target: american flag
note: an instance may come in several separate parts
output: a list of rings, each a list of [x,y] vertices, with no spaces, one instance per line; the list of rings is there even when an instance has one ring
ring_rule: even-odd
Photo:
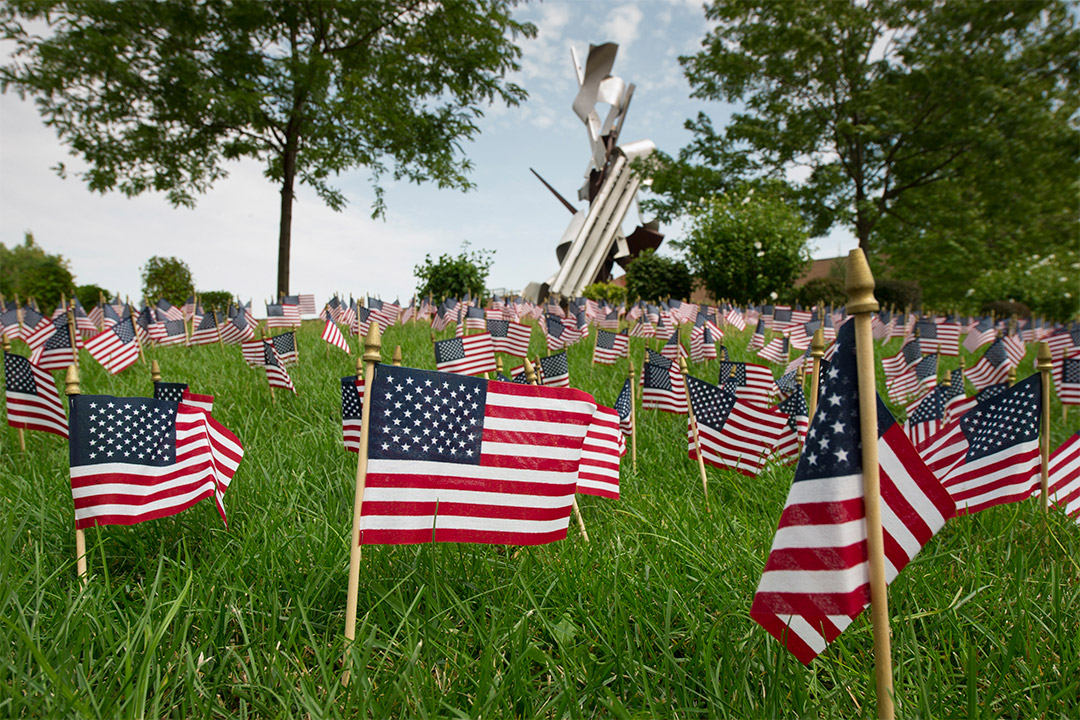
[[[364,396],[364,379],[354,375],[342,378],[341,382],[342,404],[342,423],[343,441],[345,449],[352,452],[359,452],[362,423],[362,407]]]
[[[94,305],[87,313],[90,320],[99,328],[106,329],[103,324],[104,322],[104,311],[103,309],[104,303],[99,300],[99,303]]]
[[[650,338],[655,337],[656,332],[654,327],[643,319],[642,317],[641,320],[630,328],[629,333],[630,337],[637,337]]]
[[[768,406],[777,388],[776,383],[771,372],[767,367],[749,363],[721,361],[718,379],[718,386],[731,386],[738,398],[764,406]]]
[[[781,642],[804,664],[808,664],[864,610],[870,599],[858,399],[853,331],[841,329],[838,341],[843,345],[824,387],[823,400],[815,414],[750,612],[751,617]],[[878,447],[886,581],[890,583],[955,512],[954,504],[937,479],[922,462],[882,402],[878,398]]]
[[[790,351],[788,338],[775,338],[757,352],[758,357],[776,363],[787,363]]]
[[[537,366],[538,380],[541,385],[549,387],[569,387],[569,368],[567,355],[565,351],[545,357],[539,358]]]
[[[72,298],[71,302],[71,306],[77,331],[84,337],[88,337],[98,333],[99,329],[88,316],[80,302],[77,298]]]
[[[292,331],[271,337],[269,342],[272,342],[277,357],[282,364],[292,364],[298,362],[299,356],[296,341],[295,332]]]
[[[594,348],[593,363],[611,365],[615,364],[618,358],[626,357],[628,353],[628,336],[624,333],[617,333],[602,329],[598,329]]]
[[[672,361],[649,350],[649,360],[642,365],[642,408],[681,414],[687,413],[687,407],[684,378],[678,366]]]
[[[560,540],[566,536],[586,433],[593,421],[597,405],[590,395],[577,390],[518,385],[399,367],[379,365],[373,382],[370,445],[359,541],[363,544],[406,544],[436,542],[464,542],[533,545]]]
[[[1002,338],[1006,352],[1010,361],[1014,366],[1018,366],[1024,359],[1027,350],[1024,342],[1020,336],[1016,335],[1007,335]]]
[[[1030,496],[1040,483],[1039,422],[1041,415],[1041,374],[1035,374],[966,413],[960,420],[946,427],[930,440],[921,454],[930,468],[940,477],[962,513],[972,513],[1001,504],[1019,501]]]
[[[1056,391],[1058,398],[1063,405],[1080,405],[1080,358],[1068,358],[1064,357],[1053,363],[1053,376],[1056,386]]]
[[[17,304],[13,302],[6,302],[0,311],[0,326],[2,326],[2,333],[10,339],[22,339],[22,329],[19,318],[20,314],[19,308]]]
[[[525,358],[528,354],[532,328],[528,325],[508,320],[486,320],[486,330],[492,337],[495,351],[521,358]]]
[[[623,387],[615,402],[614,407],[619,416],[620,428],[624,436],[629,436],[633,431],[632,402],[632,388],[630,379],[626,379],[624,383]]]
[[[1076,519],[1080,522],[1080,433],[1075,433],[1050,455],[1048,466],[1049,497],[1053,505],[1063,510],[1068,517]]]
[[[1007,378],[1009,369],[1016,367],[1016,363],[1011,363],[1004,339],[998,338],[985,352],[978,362],[966,374],[967,379],[978,391],[988,386],[1004,382]]]
[[[103,329],[108,329],[121,321],[121,316],[115,311],[111,305],[107,304],[103,304],[101,307],[102,313],[102,319],[101,321]]]
[[[188,346],[196,346],[216,343],[222,340],[217,319],[216,312],[212,311],[203,315],[201,320],[193,330],[188,342]]]
[[[182,344],[186,342],[187,337],[185,324],[183,320],[160,320],[150,325],[149,332],[150,338],[157,344],[163,346]]]
[[[51,321],[54,329],[45,342],[32,351],[30,360],[42,369],[50,371],[60,369],[64,369],[77,361],[72,346],[72,341],[66,316],[61,315]]]
[[[380,326],[380,331],[385,332],[388,327],[396,322],[401,307],[395,303],[388,303],[376,298],[369,297],[367,301],[367,307],[371,314],[370,319],[374,319]],[[482,322],[478,329],[483,329]]]
[[[194,309],[190,315],[190,319],[192,328],[196,327],[201,323],[204,316],[204,312],[200,302],[195,302]]]
[[[977,352],[978,348],[994,340],[996,333],[993,323],[989,317],[982,317],[968,332],[963,343],[964,348],[971,353]]]
[[[176,320],[183,321],[185,318],[185,313],[181,309],[177,308],[165,299],[159,299],[156,304],[156,309],[159,315],[163,315],[166,320]],[[193,310],[194,307],[193,297],[190,301]]]
[[[731,325],[741,332],[745,330],[746,326],[746,321],[744,315],[736,307],[732,307],[727,310],[724,316],[726,323]]]
[[[286,316],[283,305],[279,304],[268,304],[266,306],[267,318],[266,325],[268,329],[279,328],[288,328],[294,325]]]
[[[793,315],[791,306],[775,306],[771,315],[771,322],[766,323],[768,327],[777,332],[783,333],[793,323]]]
[[[883,358],[882,364],[887,384],[916,364],[922,359],[922,352],[919,339],[915,338],[905,343],[896,355]]]
[[[923,318],[916,322],[915,329],[918,333],[921,349],[925,352],[936,352],[943,355],[954,356],[959,355],[959,343],[960,327],[958,323],[948,322],[943,322],[939,319]]]
[[[298,294],[298,302],[299,310],[301,315],[313,315],[317,314],[314,294]]]
[[[301,322],[299,302],[299,296],[295,295],[291,296],[287,295],[281,297],[280,303],[283,311],[283,315],[288,322],[290,327],[295,326],[299,326]]]
[[[353,335],[361,337],[366,337],[370,329],[371,313],[368,308],[361,306],[357,306],[352,313],[353,319],[351,325],[351,331]]]
[[[460,306],[461,316],[455,330],[456,337],[464,337],[471,331],[486,331],[486,315],[483,309],[471,306]]]
[[[703,314],[700,314],[690,335],[690,359],[696,363],[717,358],[716,341],[723,337],[713,323],[705,319]]]
[[[250,319],[247,313],[239,313],[222,326],[222,341],[227,344],[239,344],[252,339],[255,337],[254,324]]]
[[[706,463],[717,467],[733,469],[752,477],[758,475],[768,458],[776,448],[787,427],[787,417],[773,408],[765,408],[738,400],[734,394],[692,376],[687,376],[686,381],[688,385],[693,419],[697,424],[702,456]],[[692,425],[688,423],[687,437],[689,458],[697,459]]]
[[[351,349],[342,333],[333,320],[331,312],[328,309],[324,313],[325,325],[321,338],[330,345],[338,348],[351,355]]]
[[[53,378],[44,370],[36,366],[25,357],[7,352],[4,357],[6,411],[8,423],[11,427],[48,432],[67,438],[68,434],[68,423]]]
[[[38,350],[52,337],[60,326],[67,327],[66,317],[46,317],[31,308],[23,308],[23,330],[22,335],[23,339],[32,351]]]
[[[435,342],[434,349],[437,369],[442,372],[464,375],[475,375],[495,371],[496,367],[492,337],[488,332],[460,338],[456,337]]]
[[[685,347],[680,343],[679,330],[676,326],[665,344],[661,349],[661,356],[677,362],[680,357],[688,357]]]
[[[920,400],[906,421],[904,427],[907,435],[917,450],[924,449],[927,443],[941,428],[945,423],[945,397],[950,387],[939,385]]]
[[[618,310],[612,310],[597,319],[596,324],[598,328],[614,331],[618,330],[619,322],[619,314]]]
[[[191,393],[186,383],[170,383],[155,381],[154,386],[154,399],[165,400],[172,402],[183,403],[200,409],[208,413],[212,413],[213,409],[214,396],[210,395]]]
[[[136,362],[140,356],[140,348],[135,338],[135,334],[131,322],[121,322],[109,329],[102,331],[84,343],[84,347],[96,361],[102,365],[109,373],[115,375]]]
[[[787,458],[797,458],[799,454],[799,448],[805,444],[809,425],[809,409],[802,388],[796,387],[794,392],[777,405],[777,410],[787,416],[787,422],[790,432],[781,438],[776,451],[777,456]]]
[[[350,302],[347,306],[342,303],[341,314],[341,323],[351,328],[356,321],[356,314],[357,307],[355,299],[350,298]]]
[[[619,499],[619,472],[620,458],[625,452],[625,441],[621,432],[619,414],[615,409],[598,405],[595,411],[583,443],[577,481],[577,492],[582,494]]]
[[[916,403],[936,385],[938,366],[938,357],[935,353],[924,357],[917,363],[904,372],[896,376],[886,384],[887,393],[890,400],[895,403],[908,402],[908,413],[912,412]]]
[[[329,310],[334,321],[338,323],[344,323],[342,303],[339,298],[335,294],[328,303]]]
[[[186,404],[145,398],[123,398],[100,395],[70,397],[70,473],[77,529],[106,525],[127,525],[176,514],[205,498],[213,498],[224,522],[223,496],[243,456],[243,447],[236,437],[204,411]]]
[[[549,313],[546,316],[546,321],[544,326],[547,343],[548,351],[553,352],[561,350],[573,342],[571,338],[573,334],[569,327],[563,323],[561,319]]]
[[[964,381],[964,372],[963,367],[950,372],[949,386],[944,394],[943,417],[942,425],[948,424],[958,419],[968,410],[974,407],[974,402],[970,402],[966,394],[966,389]]]
[[[754,332],[750,340],[748,347],[753,350],[759,350],[765,346],[765,339],[764,335],[765,329],[765,319],[759,319]]]
[[[891,313],[885,310],[883,310],[872,316],[872,336],[874,340],[883,341],[889,337],[891,321]]]
[[[283,361],[279,358],[275,348],[275,343],[270,340],[263,340],[263,366],[266,372],[268,383],[271,388],[277,387],[286,389],[298,394]]]

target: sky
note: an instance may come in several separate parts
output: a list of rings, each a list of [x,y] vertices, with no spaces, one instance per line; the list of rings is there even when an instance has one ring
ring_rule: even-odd
[[[619,142],[647,139],[672,155],[691,140],[683,122],[703,111],[721,128],[733,109],[726,104],[693,100],[677,57],[695,53],[708,30],[700,0],[676,0],[563,2],[548,0],[519,6],[517,17],[537,25],[537,38],[522,41],[522,69],[511,79],[526,89],[530,98],[517,107],[487,107],[477,139],[463,147],[475,166],[470,177],[476,188],[466,193],[404,183],[386,184],[386,219],[371,219],[372,192],[367,171],[361,168],[338,179],[350,205],[341,213],[328,209],[310,189],[300,185],[293,210],[291,292],[314,292],[319,304],[335,293],[409,299],[416,285],[413,269],[427,254],[458,253],[467,241],[471,250],[495,250],[488,287],[519,290],[531,281],[543,282],[558,269],[554,250],[572,216],[528,171],[533,168],[580,209],[586,204],[575,200],[590,156],[586,130],[570,107],[578,88],[569,50],[574,47],[583,63],[590,43],[615,42],[620,46],[612,73],[636,87]],[[32,103],[11,92],[0,95],[0,243],[13,246],[30,230],[40,246],[69,260],[77,284],[97,284],[135,299],[141,295],[140,269],[151,255],[178,256],[190,265],[197,290],[226,290],[256,303],[271,298],[275,289],[280,190],[253,160],[229,164],[229,176],[199,198],[194,209],[173,208],[163,195],[93,194],[72,172],[80,166],[42,122]],[[854,238],[841,234],[810,243],[813,257],[833,257],[855,246]],[[623,226],[628,233],[639,220],[632,208]],[[669,239],[679,237],[680,226],[661,227]],[[63,180],[51,169],[63,161],[69,176]],[[675,254],[666,244],[660,252]]]

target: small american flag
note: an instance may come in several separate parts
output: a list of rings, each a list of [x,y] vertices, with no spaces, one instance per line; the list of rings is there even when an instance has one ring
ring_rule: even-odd
[[[665,344],[661,349],[661,356],[677,362],[680,357],[688,357],[685,347],[680,343],[679,330],[676,326]]]
[[[300,294],[298,297],[299,310],[301,315],[316,315],[317,311],[315,302],[315,298],[313,294]]]
[[[915,338],[905,343],[896,355],[882,359],[882,365],[887,383],[891,381],[917,363],[922,359],[922,352],[919,339]]]
[[[908,402],[908,413],[912,412],[916,403],[933,388],[937,381],[938,357],[935,353],[924,357],[917,363],[909,369],[893,378],[886,386],[889,399],[893,402],[899,403]]]
[[[718,384],[722,386],[731,386],[737,397],[752,403],[765,406],[770,405],[771,400],[777,389],[776,383],[771,371],[767,367],[749,363],[722,361],[720,365]]]
[[[352,452],[359,452],[361,430],[362,426],[362,407],[364,396],[364,379],[354,375],[342,378],[341,382],[342,404],[342,423],[343,441],[345,449]]]
[[[794,392],[777,405],[777,410],[787,416],[787,421],[790,432],[783,437],[778,445],[776,453],[779,457],[798,457],[800,446],[805,445],[809,424],[809,410],[803,390],[797,387]]]
[[[185,315],[181,309],[177,308],[165,299],[159,299],[156,304],[156,309],[159,315],[163,315],[166,320],[175,320],[184,321]],[[194,307],[193,298],[192,301],[192,308]]]
[[[921,347],[924,352],[936,352],[943,355],[952,356],[958,356],[960,328],[959,323],[941,322],[937,319],[924,318],[917,321],[915,328],[919,335]]]
[[[263,365],[265,369],[268,382],[271,388],[276,387],[287,389],[298,394],[283,361],[279,358],[275,348],[275,343],[269,340],[263,340]]]
[[[299,296],[294,295],[290,296],[282,296],[280,303],[283,311],[284,318],[289,322],[289,326],[300,326],[301,320],[299,302]]]
[[[926,444],[941,428],[945,422],[945,396],[949,389],[944,386],[939,385],[919,401],[905,423],[905,431],[914,446],[917,450],[925,448]]]
[[[1063,405],[1080,405],[1080,358],[1068,358],[1064,357],[1053,363],[1052,373],[1056,386],[1057,397]]]
[[[4,353],[5,389],[6,407],[8,424],[13,427],[52,433],[64,437],[68,437],[68,422],[53,379],[45,370],[38,367],[25,357],[10,353]]]
[[[63,369],[76,362],[75,354],[72,348],[72,340],[66,317],[61,315],[51,321],[53,325],[53,331],[45,342],[36,348],[31,355],[30,360],[41,369],[49,371]]]
[[[191,393],[186,383],[177,383],[154,381],[154,398],[160,400],[166,400],[171,402],[184,403],[200,409],[208,413],[212,413],[214,399],[212,395],[197,394]]]
[[[327,309],[324,314],[325,325],[321,338],[330,345],[338,348],[351,355],[351,350],[345,338],[333,320],[331,312]]]
[[[759,474],[769,456],[772,455],[787,427],[787,417],[773,408],[765,408],[738,400],[735,395],[707,382],[688,375],[687,380],[693,417],[697,424],[702,456],[706,463],[718,467],[733,469],[752,477]],[[692,425],[688,425],[687,435],[689,458],[697,458]]]
[[[136,341],[132,323],[128,321],[119,323],[108,329],[101,332],[84,343],[85,348],[95,360],[101,364],[109,373],[115,375],[136,362],[140,356],[140,349]]]
[[[512,321],[492,319],[486,321],[486,330],[492,337],[495,351],[521,358],[527,357],[529,349],[531,334],[531,326]]]
[[[1075,433],[1062,444],[1050,457],[1048,466],[1049,474],[1049,497],[1054,506],[1064,511],[1068,517],[1076,519],[1080,522],[1080,433]]]
[[[253,325],[247,313],[239,313],[223,325],[221,333],[223,343],[228,344],[240,344],[246,341],[252,340],[255,336]]]
[[[483,333],[462,338],[457,337],[434,342],[436,364],[438,371],[466,375],[475,375],[495,371],[496,367],[493,342],[490,334]]]
[[[788,356],[790,352],[788,338],[775,338],[757,352],[758,357],[774,363],[781,363],[786,364],[788,360]]]
[[[1017,365],[1010,361],[1004,339],[998,338],[994,343],[990,345],[980,359],[966,374],[967,378],[978,391],[988,386],[1004,382],[1007,378],[1009,369]]]
[[[965,349],[972,353],[976,352],[978,348],[994,340],[996,335],[994,324],[989,317],[983,317],[973,326],[968,331],[963,344]]]
[[[200,322],[196,326],[188,340],[188,346],[194,346],[211,344],[219,342],[222,339],[215,310],[203,315]]]
[[[618,412],[614,409],[597,405],[583,443],[577,481],[577,492],[582,494],[619,499],[619,468],[621,455],[625,453],[625,442],[621,432]]]
[[[276,356],[281,363],[286,365],[296,363],[299,359],[299,355],[296,343],[295,332],[292,331],[280,334],[270,338],[274,348]]]
[[[618,412],[620,421],[620,428],[624,436],[629,436],[633,432],[632,399],[632,391],[631,382],[628,378],[624,383],[623,387],[614,405],[614,409]]]
[[[564,351],[554,355],[540,358],[537,367],[539,381],[541,385],[549,387],[569,387],[569,368],[567,355]]]
[[[602,329],[598,329],[594,348],[593,363],[610,365],[614,364],[618,358],[626,357],[628,353],[628,338],[626,334],[617,333]]]
[[[285,308],[282,304],[266,304],[267,316],[267,320],[266,325],[268,329],[281,328],[289,328],[299,324],[288,317]]]
[[[648,361],[643,364],[642,373],[642,409],[654,409],[677,414],[687,414],[687,406],[684,378],[678,366],[669,359],[649,350]]]

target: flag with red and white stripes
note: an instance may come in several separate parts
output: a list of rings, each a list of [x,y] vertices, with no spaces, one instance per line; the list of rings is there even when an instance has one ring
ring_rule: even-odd
[[[317,314],[314,294],[298,294],[298,302],[299,310],[301,315],[313,315]]]
[[[342,423],[343,441],[345,449],[352,452],[359,452],[361,430],[362,426],[362,407],[364,395],[364,379],[355,375],[341,378],[342,406]]]
[[[434,342],[434,349],[437,368],[439,371],[465,375],[476,375],[496,370],[493,341],[490,334],[486,332],[461,338],[457,337]]]
[[[685,381],[678,365],[654,352],[649,349],[647,362],[642,365],[642,409],[654,409],[679,414],[687,414],[687,404],[685,392]]]
[[[6,413],[8,424],[13,427],[47,432],[68,438],[68,426],[67,419],[52,376],[22,356],[8,352],[4,356]]]
[[[98,395],[70,396],[70,474],[77,529],[106,525],[127,525],[176,514],[205,498],[213,498],[225,522],[223,497],[243,456],[243,448],[236,436],[202,410],[186,404],[140,397],[127,398]]]
[[[286,389],[298,394],[283,361],[279,356],[274,343],[270,340],[263,340],[263,365],[265,369],[268,382],[271,388],[276,387]]]
[[[1067,516],[1080,522],[1080,433],[1075,433],[1052,453],[1049,459],[1048,470],[1049,497],[1052,504],[1065,512]]]
[[[618,358],[626,357],[628,353],[628,336],[624,333],[618,333],[598,328],[594,347],[593,364],[614,365]]]
[[[733,393],[692,376],[687,376],[686,380],[689,391],[693,419],[697,424],[702,456],[706,464],[731,469],[752,477],[758,475],[776,448],[788,427],[788,416],[772,408],[763,407],[739,400]],[[687,437],[689,458],[697,459],[692,425],[688,423]]]
[[[525,358],[528,354],[532,328],[528,325],[508,320],[491,319],[486,321],[486,330],[492,337],[495,351],[521,358]]]
[[[136,362],[140,356],[140,348],[135,339],[134,331],[130,322],[121,322],[106,330],[102,331],[84,343],[84,347],[96,361],[100,363],[109,373],[115,375]]]
[[[817,408],[750,612],[751,617],[785,645],[802,663],[808,664],[860,614],[870,601],[859,411],[853,328],[841,328],[838,341],[844,346],[837,352],[834,367],[823,388],[822,397],[838,397],[838,403],[824,402]],[[926,467],[878,397],[878,446],[886,580],[890,583],[955,512],[954,502],[931,471]]]
[[[359,539],[362,544],[407,544],[437,542],[462,542],[534,545],[560,540],[566,537],[581,460],[583,443],[598,406],[590,395],[578,390],[513,384],[401,367],[379,365],[372,384],[370,446]],[[431,416],[418,425],[406,419],[426,414]]]
[[[324,311],[325,327],[320,337],[330,345],[338,348],[351,355],[351,350],[345,338],[333,320],[329,311]]]
[[[625,453],[626,445],[620,426],[619,413],[614,409],[598,405],[595,411],[583,444],[577,482],[577,491],[582,494],[619,499],[619,475],[620,457]]]

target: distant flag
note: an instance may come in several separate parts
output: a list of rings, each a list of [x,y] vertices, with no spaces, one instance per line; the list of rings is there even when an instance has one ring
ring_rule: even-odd
[[[385,332],[388,327],[396,322],[400,308],[397,304],[385,302],[377,298],[373,298],[369,296],[367,302],[367,307],[370,312],[369,320],[375,320],[380,326],[380,331]],[[483,330],[482,323],[479,329]]]
[[[962,416],[975,403],[968,404],[964,379],[964,371],[962,367],[950,372],[950,383],[944,394],[943,401],[943,414],[942,425],[946,425]]]
[[[883,358],[882,363],[887,384],[916,364],[922,359],[922,352],[919,339],[915,338],[906,342],[895,356]]]
[[[549,313],[546,317],[545,329],[548,351],[553,352],[563,349],[570,344],[568,330],[560,318]]]
[[[54,334],[60,326],[67,327],[66,318],[61,318],[46,317],[31,308],[23,308],[23,339],[33,352],[40,349]]]
[[[661,349],[661,356],[677,362],[680,357],[688,357],[685,347],[680,343],[679,330],[677,326],[672,332],[666,343]]]
[[[630,337],[635,337],[650,338],[655,337],[655,328],[642,317],[639,322],[630,327],[629,334]]]
[[[222,342],[226,344],[239,344],[254,339],[255,335],[253,324],[248,313],[238,313],[222,326]]]
[[[291,331],[268,338],[273,345],[277,357],[281,363],[286,365],[296,363],[299,359],[299,355],[296,343],[295,331]]]
[[[174,306],[165,299],[159,299],[155,306],[157,312],[167,320],[177,320],[184,321],[186,312]],[[193,298],[188,302],[191,302],[191,308],[194,309],[194,302]],[[184,307],[188,307],[186,304]]]
[[[275,344],[269,340],[263,340],[263,365],[265,369],[268,382],[271,388],[277,387],[286,389],[298,394],[283,361],[279,358],[275,348]]]
[[[758,475],[768,459],[772,455],[787,427],[787,417],[773,408],[760,407],[738,399],[734,394],[692,376],[687,376],[691,407],[697,424],[702,456],[707,464],[723,468],[729,468],[752,477]],[[687,433],[688,451],[690,459],[697,459],[692,426],[688,425]]]
[[[853,328],[839,332],[841,349],[822,390],[822,399],[807,435],[807,443],[800,458],[773,543],[749,615],[786,646],[802,663],[808,664],[857,617],[870,602],[870,594],[854,340]],[[882,402],[877,399],[878,442],[886,582],[890,582],[955,512],[954,504],[937,479],[922,462]]]
[[[284,305],[280,304],[266,304],[267,318],[266,325],[267,329],[282,328],[290,328],[299,324],[298,317],[296,322],[288,316]]]
[[[85,311],[77,297],[72,297],[71,303],[76,329],[83,337],[88,337],[98,333],[99,329],[90,318]]]
[[[1053,379],[1056,385],[1056,393],[1062,405],[1080,405],[1080,357],[1063,357],[1053,362],[1052,370]]]
[[[469,332],[474,331],[486,331],[486,324],[485,313],[483,309],[472,306],[464,308],[463,316],[457,327],[456,333],[458,337],[462,337]]]
[[[577,493],[615,499],[619,499],[619,474],[620,458],[625,452],[625,442],[621,432],[618,412],[614,409],[598,405],[595,410],[582,446],[577,482]]]
[[[361,544],[403,544],[437,542],[465,542],[534,545],[560,540],[566,537],[578,476],[583,442],[597,407],[591,396],[575,389],[526,386],[382,365],[377,368],[371,394],[371,442],[362,507]],[[416,405],[437,410],[427,422],[428,434],[395,432],[406,408],[415,413]],[[453,404],[441,402],[449,396],[459,400]]]
[[[717,358],[716,343],[722,336],[714,324],[706,319],[705,314],[700,312],[690,335],[690,360],[697,363]]]
[[[771,372],[767,367],[750,363],[721,361],[718,382],[719,386],[729,386],[738,398],[760,405],[769,406],[777,388],[775,380]]]
[[[325,327],[320,337],[330,345],[338,348],[351,355],[351,349],[342,333],[333,320],[331,312],[328,310],[324,312]]]
[[[755,330],[751,337],[748,347],[754,350],[759,350],[765,346],[765,338],[764,333],[766,328],[764,318],[760,318],[757,323]]]
[[[926,444],[945,424],[945,398],[952,386],[939,385],[920,400],[904,424],[905,431],[914,446],[918,449],[924,448]]]
[[[974,326],[969,329],[963,343],[964,348],[971,353],[977,352],[978,348],[993,341],[996,335],[994,324],[989,317],[982,317]]]
[[[313,294],[300,294],[298,297],[299,310],[301,315],[316,315],[317,311],[315,302],[315,298]]]
[[[757,352],[758,357],[774,363],[782,364],[786,364],[788,360],[789,351],[789,340],[786,338],[776,337]]]
[[[20,339],[23,337],[22,330],[19,319],[19,309],[16,303],[12,302],[7,302],[0,311],[0,326],[2,326],[2,332],[10,339]]]
[[[205,498],[213,498],[225,522],[223,497],[243,456],[243,448],[236,436],[202,410],[186,404],[138,397],[127,398],[98,395],[71,395],[70,475],[77,529],[106,525],[130,525],[147,520],[174,515]]]
[[[632,417],[632,389],[630,379],[626,379],[624,383],[623,387],[614,405],[614,409],[618,412],[619,418],[620,428],[624,436],[628,436],[632,434],[633,430]]]
[[[76,362],[75,354],[72,348],[72,341],[67,320],[64,315],[60,315],[51,321],[54,327],[53,331],[45,342],[33,351],[30,360],[42,369],[51,371],[65,368]]]
[[[222,339],[218,324],[217,317],[215,312],[210,312],[203,315],[199,323],[194,328],[188,341],[188,346],[196,346],[217,343]]]
[[[782,446],[778,447],[777,454],[782,457],[797,457],[799,453],[799,446],[805,445],[809,424],[809,410],[802,387],[797,389],[777,405],[777,410],[787,416],[787,421],[791,436],[797,440],[797,444],[794,448]]]
[[[371,313],[368,308],[361,306],[356,306],[353,310],[352,316],[351,331],[353,335],[361,337],[366,337],[370,329]]]
[[[978,391],[988,386],[1001,383],[1007,379],[1009,369],[1016,367],[1017,363],[1011,362],[1004,339],[999,338],[990,345],[980,359],[966,374],[967,379]]]
[[[299,296],[291,295],[281,296],[280,303],[283,312],[283,316],[288,323],[289,327],[299,326],[301,322],[299,302]]]
[[[212,414],[214,398],[212,395],[198,394],[191,393],[186,383],[169,383],[158,381],[154,382],[154,399],[165,400],[172,402],[182,402],[207,412]]]
[[[615,364],[618,358],[627,357],[629,344],[627,335],[613,332],[598,328],[592,363],[610,365]]]
[[[8,425],[12,427],[47,432],[68,438],[68,422],[52,376],[21,355],[4,352],[5,400]]]
[[[185,344],[187,338],[184,320],[180,320],[160,320],[152,324],[149,329],[149,337],[157,344],[163,346]]]
[[[84,343],[84,347],[95,360],[99,363],[111,374],[115,375],[136,362],[140,356],[140,349],[135,337],[131,322],[121,322],[109,329],[102,331]]]
[[[442,372],[464,375],[475,375],[495,371],[496,367],[493,342],[490,334],[486,332],[461,338],[456,337],[435,342],[434,349],[437,369]]]
[[[916,322],[915,328],[918,332],[922,352],[936,352],[943,355],[952,356],[957,356],[959,343],[960,327],[958,323],[948,322],[937,322],[933,319],[925,318]]]
[[[643,364],[642,375],[642,408],[659,410],[679,414],[687,414],[687,405],[684,378],[677,364],[668,359],[650,351],[648,361]]]
[[[190,295],[181,308],[182,319],[190,319],[196,314],[196,303],[193,295]],[[175,319],[171,317],[168,319]],[[160,300],[159,302],[159,308],[160,306]]]
[[[909,414],[914,408],[914,404],[936,385],[939,357],[935,354],[925,356],[918,362],[902,373],[896,376],[886,384],[887,393],[890,400],[896,403],[907,403]]]
[[[537,366],[538,381],[540,385],[551,387],[569,387],[569,367],[567,355],[564,351],[547,357],[541,357]]]
[[[500,352],[517,357],[523,358],[528,355],[532,326],[512,321],[492,319],[494,320],[486,320],[486,329],[492,338],[495,352]]]
[[[734,307],[730,307],[726,312],[724,316],[726,322],[734,327],[741,332],[746,329],[746,322],[743,313]]]
[[[359,452],[362,421],[362,407],[364,395],[364,378],[353,375],[341,379],[342,407],[342,423],[343,441],[345,449],[352,452]]]
[[[264,350],[265,340],[257,339],[253,339],[241,342],[242,357],[249,366],[254,367],[263,367],[265,359]]]
[[[1074,433],[1056,450],[1051,454],[1048,465],[1049,475],[1049,497],[1052,504],[1065,512],[1067,516],[1080,522],[1080,433]]]

